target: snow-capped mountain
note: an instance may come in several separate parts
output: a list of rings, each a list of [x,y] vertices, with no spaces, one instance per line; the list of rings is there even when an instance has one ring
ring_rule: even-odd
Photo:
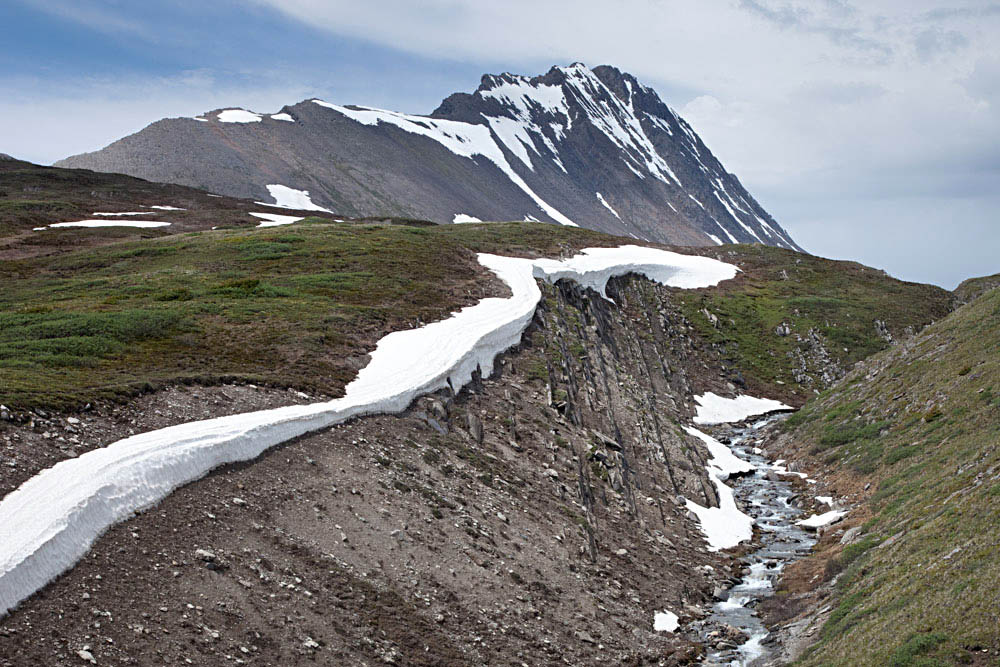
[[[688,124],[637,79],[612,67],[553,67],[545,76],[486,75],[474,94],[453,93],[429,117],[356,106],[341,106],[317,99],[304,101],[269,115],[238,109],[216,110],[197,118],[164,119],[97,152],[67,158],[57,165],[121,172],[156,181],[186,184],[229,195],[283,203],[274,192],[294,193],[297,201],[351,216],[404,216],[447,222],[486,220],[537,220],[585,227],[645,240],[692,245],[749,241],[797,249],[793,240],[717,160]]]

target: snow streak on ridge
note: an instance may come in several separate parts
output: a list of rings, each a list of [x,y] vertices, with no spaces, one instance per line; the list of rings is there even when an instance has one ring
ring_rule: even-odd
[[[433,139],[458,156],[471,158],[479,154],[494,163],[505,175],[555,221],[563,225],[577,226],[574,222],[539,197],[513,169],[507,161],[502,151],[493,139],[487,126],[456,121],[416,116],[366,107],[353,109],[318,100],[312,100],[317,104],[334,110],[360,123],[367,125],[376,125],[381,122],[394,125],[405,131]]]

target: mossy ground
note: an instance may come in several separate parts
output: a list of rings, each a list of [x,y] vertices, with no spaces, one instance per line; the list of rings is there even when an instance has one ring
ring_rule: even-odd
[[[289,227],[189,233],[0,263],[0,403],[16,408],[71,408],[100,398],[112,398],[174,382],[244,380],[336,394],[358,369],[344,360],[365,355],[379,335],[443,317],[455,309],[482,297],[487,276],[475,259],[475,251],[554,255],[567,248],[616,243],[614,238],[594,232],[528,224],[417,227],[405,225],[330,223],[319,219]]]
[[[873,493],[866,503],[872,517],[865,525],[865,540],[842,551],[833,570],[840,573],[835,610],[822,630],[819,641],[801,661],[806,665],[862,664],[913,665],[1000,664],[1000,496],[1000,290],[993,290],[928,328],[914,340],[872,358],[836,387],[805,406],[788,424],[794,438],[804,441],[832,468],[856,470],[872,483]]]

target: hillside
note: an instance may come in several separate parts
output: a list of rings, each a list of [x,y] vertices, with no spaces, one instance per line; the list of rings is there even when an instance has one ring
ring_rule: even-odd
[[[820,629],[813,644],[801,658],[803,665],[852,664],[922,665],[995,664],[1000,653],[997,543],[1000,490],[1000,385],[1000,290],[986,291],[921,333],[863,362],[835,386],[807,405],[785,423],[790,432],[774,447],[780,456],[813,464],[809,472],[828,481],[827,492],[854,507],[844,524],[826,536],[814,556],[793,566],[782,587],[789,601],[775,611],[775,619],[787,618],[804,609],[828,608],[811,622]],[[805,582],[815,575],[830,584],[814,594]]]
[[[953,297],[940,289],[898,281],[867,267],[756,245],[672,249],[705,256],[734,271],[715,287],[670,286],[633,274],[610,279],[604,297],[575,278],[540,284],[541,298],[520,343],[497,358],[494,375],[420,398],[400,414],[360,417],[295,438],[248,462],[227,465],[170,493],[153,507],[108,530],[79,563],[0,620],[0,665],[75,664],[83,651],[101,661],[161,659],[213,663],[231,654],[266,663],[410,661],[420,664],[543,663],[551,660],[686,663],[705,654],[711,632],[729,632],[730,643],[711,640],[711,648],[735,647],[738,634],[710,617],[718,592],[746,573],[739,553],[711,551],[689,503],[720,512],[725,498],[704,440],[690,431],[697,396],[749,394],[800,404],[865,355],[943,315]],[[255,426],[266,410],[318,410],[370,366],[374,345],[392,332],[450,319],[455,310],[512,292],[477,259],[477,253],[566,259],[583,249],[623,245],[627,240],[580,228],[532,223],[437,225],[412,221],[339,221],[313,216],[280,227],[216,226],[205,211],[201,228],[149,238],[105,238],[101,229],[70,228],[57,252],[0,260],[0,375],[0,496],[7,502],[42,474],[172,427],[197,429],[198,420],[224,419],[243,430],[292,428],[283,421]],[[158,469],[141,466],[159,456],[188,467],[196,457],[156,447],[142,458],[128,457],[139,492],[156,487]],[[677,633],[652,624],[666,610],[678,616]]]
[[[334,217],[328,212],[309,209],[302,211],[212,194],[196,188],[153,182],[125,175],[99,173],[84,169],[67,169],[42,166],[0,155],[0,259],[14,259],[31,256],[56,254],[85,245],[103,245],[120,241],[156,238],[172,234],[216,228],[253,228],[276,215],[294,221],[304,216]],[[57,226],[81,221],[118,226],[89,228]],[[160,226],[135,227],[137,221],[144,223],[153,222]],[[253,216],[251,211],[265,216]]]
[[[476,220],[539,220],[579,226],[645,241],[689,245],[756,242],[798,250],[789,236],[712,154],[686,121],[632,76],[607,65],[590,69],[579,64],[553,68],[543,76],[486,75],[476,92],[451,94],[429,117],[309,100],[282,108],[278,114],[262,114],[239,109],[216,110],[198,117],[161,120],[96,152],[66,158],[57,165],[124,173],[155,181],[179,183],[237,197],[269,202],[282,187],[308,191],[317,205],[350,217],[397,216],[444,222]]]

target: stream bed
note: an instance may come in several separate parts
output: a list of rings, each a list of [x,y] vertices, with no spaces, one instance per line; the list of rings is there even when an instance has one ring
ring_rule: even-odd
[[[737,430],[729,446],[733,453],[756,466],[753,472],[727,481],[745,512],[751,516],[760,530],[759,547],[740,559],[746,569],[738,584],[716,596],[722,599],[715,604],[709,617],[700,624],[699,635],[710,651],[702,664],[752,667],[770,664],[778,652],[771,637],[755,611],[760,602],[773,594],[773,585],[786,565],[805,556],[816,542],[815,534],[795,524],[804,514],[795,504],[797,494],[786,475],[777,474],[785,469],[774,465],[759,453],[759,431],[775,419],[771,418]],[[742,635],[742,640],[731,641],[730,637]],[[733,633],[731,628],[738,630],[740,635]]]

